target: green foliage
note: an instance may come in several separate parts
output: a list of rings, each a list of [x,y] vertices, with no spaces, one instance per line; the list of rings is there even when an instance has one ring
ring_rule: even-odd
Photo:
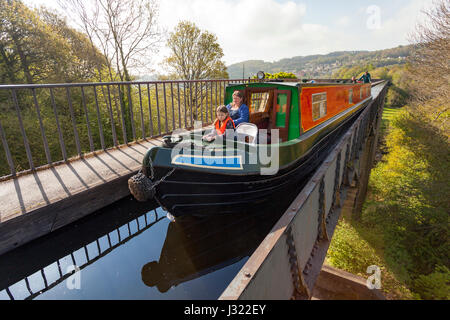
[[[419,26],[417,38],[420,43],[414,49],[410,62],[402,66],[385,66],[372,70],[372,76],[390,80],[392,85],[386,98],[386,113],[383,118],[386,154],[372,171],[369,182],[369,195],[362,212],[361,221],[352,223],[352,227],[372,246],[381,252],[386,271],[397,281],[408,288],[416,299],[449,299],[450,279],[448,254],[450,250],[449,232],[450,192],[450,153],[448,122],[448,102],[449,82],[445,81],[448,76],[448,42],[449,8],[446,1],[437,1],[435,9],[426,14],[430,20],[424,25]],[[346,241],[340,247],[345,248],[352,239],[347,239],[338,233],[339,238],[332,241]],[[340,255],[351,266],[357,264],[346,256]],[[382,240],[382,244],[373,240],[377,234]],[[407,297],[406,291],[401,290],[401,297]],[[406,104],[410,105],[401,109],[393,110]],[[348,68],[340,72],[349,72]]]
[[[171,55],[166,59],[165,64],[169,71],[170,75],[186,80],[205,79],[219,79],[228,78],[225,63],[221,60],[223,56],[223,51],[219,44],[215,35],[206,31],[201,31],[194,23],[187,21],[182,21],[176,26],[174,31],[169,36],[167,43]]]
[[[383,256],[383,252],[385,248],[385,242],[382,231],[366,223],[362,224],[354,221],[347,221],[346,218],[341,218],[336,228],[329,248],[327,254],[326,263],[338,268],[360,276],[364,278],[368,277],[367,266],[375,265],[379,267],[381,271],[381,286],[384,293],[388,299],[411,299],[414,297],[410,290],[401,282],[397,279],[397,275],[392,272],[390,267],[386,262]]]
[[[328,250],[327,261],[337,268],[343,269],[355,274],[365,275],[368,266],[373,265],[380,265],[381,262],[375,251],[372,247],[349,223],[343,220],[340,223],[333,236],[333,240]]]
[[[430,274],[426,275],[419,275],[414,282],[415,291],[420,293],[420,298],[431,300],[429,299],[450,300],[450,271],[447,267],[443,266],[436,266],[435,271]]]
[[[297,77],[295,74],[288,72],[278,72],[273,74],[269,73],[265,73],[265,79],[297,79]],[[256,74],[253,78],[254,79],[256,79],[257,78]]]
[[[369,71],[373,77],[371,78],[375,78],[371,71],[375,70],[371,64],[366,64],[364,65],[357,65],[347,66],[343,67],[336,72],[332,75],[333,78],[344,79],[350,79],[354,76],[358,79],[365,71]]]
[[[339,78],[348,79],[354,76],[358,79],[367,69],[370,72],[372,79],[382,79],[389,80],[391,84],[390,89],[387,94],[387,98],[386,102],[388,106],[395,107],[400,107],[405,105],[410,97],[409,90],[410,77],[409,77],[407,69],[408,65],[392,65],[375,68],[370,64],[366,65],[356,65],[342,68],[332,75],[333,78]]]
[[[268,73],[266,74],[266,78],[269,79],[295,79],[297,78],[295,74],[288,72],[279,72],[272,74]]]
[[[43,9],[39,11],[30,9],[18,0],[8,1],[0,0],[0,77],[1,83],[41,83],[64,82],[83,82],[92,80],[95,75],[95,70],[102,70],[105,59],[96,48],[92,46],[86,36],[68,27],[65,21],[60,19],[57,15]]]
[[[386,262],[395,273],[398,279],[405,282],[415,292],[424,298],[442,297],[442,290],[448,290],[448,281],[432,285],[433,281],[441,278],[438,266],[447,265],[448,261],[449,243],[448,238],[449,232],[448,215],[450,204],[448,200],[450,175],[450,148],[447,137],[429,123],[427,119],[409,110],[403,110],[394,117],[386,141],[388,152],[384,159],[372,171],[369,184],[372,200],[368,202],[362,216],[362,223],[382,231],[385,243],[389,243],[384,252]]]
[[[408,87],[410,79],[406,70],[407,66],[394,66],[389,68],[385,68],[380,76],[380,78],[392,81],[391,82],[391,86],[389,91],[388,91],[386,103],[390,106],[396,107],[400,107],[406,105],[410,96]],[[374,71],[375,76],[378,75]]]
[[[450,204],[448,200],[450,175],[450,149],[447,134],[433,123],[433,118],[408,107],[399,109],[386,105],[383,120],[387,153],[372,171],[369,183],[369,195],[362,212],[361,221],[353,222],[340,221],[333,238],[326,260],[335,266],[360,275],[369,264],[378,264],[382,269],[382,286],[390,298],[399,299],[448,299],[450,285],[448,268],[449,234],[448,212],[450,212]]]
[[[343,67],[350,68],[357,65],[368,66],[370,70],[386,66],[401,65],[405,63],[406,58],[410,56],[413,46],[400,46],[395,48],[373,51],[350,51],[334,52],[324,55],[318,55],[300,56],[282,59],[274,62],[268,62],[260,60],[249,60],[233,64],[227,67],[230,78],[238,78],[242,77],[242,72],[245,68],[245,73],[244,77],[251,77],[261,70],[265,72],[274,73],[284,70],[285,71],[296,73],[304,73],[299,77],[312,78],[318,77],[325,78],[329,77]],[[352,73],[349,78],[353,75]]]

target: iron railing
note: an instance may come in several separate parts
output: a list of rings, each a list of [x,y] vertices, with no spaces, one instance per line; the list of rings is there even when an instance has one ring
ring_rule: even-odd
[[[53,84],[0,85],[0,138],[4,151],[0,156],[0,178],[5,179],[27,172],[50,166],[97,151],[128,144],[131,142],[164,135],[181,128],[192,128],[196,119],[206,125],[212,122],[215,116],[215,107],[225,100],[225,87],[231,83],[252,82],[256,79],[221,79],[216,80],[147,81]]]

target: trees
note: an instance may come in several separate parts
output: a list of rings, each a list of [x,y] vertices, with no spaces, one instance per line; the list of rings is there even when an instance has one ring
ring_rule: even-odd
[[[65,73],[65,82],[70,82],[91,81],[98,78],[98,74],[102,73],[106,66],[106,58],[96,47],[92,47],[88,37],[84,34],[68,26],[66,20],[60,19],[57,13],[53,13],[42,7],[38,12],[40,18],[50,30],[62,40],[67,43],[68,52],[61,52],[59,53],[65,61],[62,66],[65,70],[59,70],[59,73]],[[52,44],[47,44],[47,46],[52,46]]]
[[[358,78],[366,71],[372,72],[370,71],[374,70],[374,68],[371,62],[366,64],[362,64],[350,65],[342,67],[337,71],[333,73],[332,77],[334,78],[343,79],[349,79],[354,76]]]
[[[73,12],[78,17],[80,26],[90,39],[93,48],[98,45],[107,59],[110,80],[115,82],[117,76],[122,81],[132,81],[132,70],[138,67],[148,68],[152,55],[158,51],[159,44],[162,38],[162,32],[157,24],[158,8],[156,0],[100,0],[88,5],[83,0],[59,0],[61,7],[67,12]],[[111,69],[114,65],[115,70]]]
[[[428,105],[427,112],[432,113],[434,118],[437,120],[448,112],[448,101],[450,101],[450,90],[449,86],[450,80],[450,2],[443,0],[435,1],[435,7],[425,13],[428,21],[417,26],[415,34],[413,34],[412,39],[416,44],[416,49],[410,60],[411,92],[418,103]]]
[[[222,49],[218,43],[215,35],[206,31],[201,31],[194,23],[187,21],[182,21],[176,27],[174,31],[170,33],[167,45],[170,50],[170,56],[165,60],[165,64],[172,75],[181,79],[189,80],[208,79],[213,79],[228,78],[225,63],[221,60],[224,55]]]
[[[101,66],[105,63],[103,57],[98,50],[85,50],[89,43],[84,35],[70,28],[66,23],[55,14],[51,13],[44,9],[38,11],[27,8],[20,0],[0,0],[0,79],[2,83],[26,83],[88,81],[94,77],[92,65],[97,64]]]
[[[80,25],[91,41],[92,48],[99,46],[107,60],[109,81],[116,81],[118,76],[120,81],[133,81],[132,70],[138,67],[148,68],[152,55],[157,52],[162,33],[157,23],[158,7],[155,0],[99,0],[87,5],[81,0],[59,0],[60,5],[68,12],[74,12],[80,20]],[[126,86],[126,91],[123,87],[119,92],[119,98],[124,108],[124,121],[126,125],[127,136],[131,134],[132,128],[130,114],[132,107],[130,86]]]
[[[45,77],[45,67],[42,62],[47,61],[47,66],[54,65],[59,65],[60,61],[53,51],[54,47],[47,48],[44,44],[50,40],[61,50],[67,49],[65,44],[46,30],[45,26],[38,17],[35,12],[29,9],[19,1],[14,0],[12,1],[0,0],[0,56],[3,64],[7,72],[2,75],[5,82],[16,83],[34,83]]]
[[[206,31],[201,31],[194,23],[187,21],[182,21],[176,27],[174,31],[170,34],[167,42],[167,46],[170,51],[170,56],[163,62],[169,73],[167,79],[199,80],[206,79],[221,79],[228,78],[225,63],[221,60],[223,56],[223,51],[217,41],[217,37],[213,34]],[[208,83],[206,82],[194,85],[192,82],[186,82],[183,87],[189,98],[186,102],[193,116],[196,121],[202,105],[207,98],[206,93],[208,89]],[[212,83],[209,83],[209,90],[212,90]]]
[[[396,90],[389,89],[388,102],[409,103],[390,122],[385,140],[387,153],[372,172],[369,184],[371,198],[366,205],[361,219],[364,227],[381,233],[364,238],[380,238],[384,240],[383,249],[387,267],[395,273],[395,277],[405,284],[413,293],[415,297],[423,299],[448,299],[450,273],[447,267],[448,263],[449,232],[448,215],[450,204],[448,200],[450,173],[450,151],[448,121],[449,114],[450,70],[450,3],[440,0],[435,2],[435,7],[427,12],[428,21],[418,26],[414,36],[415,48],[405,68],[396,70],[392,68],[387,72]],[[402,97],[403,92],[412,96]]]

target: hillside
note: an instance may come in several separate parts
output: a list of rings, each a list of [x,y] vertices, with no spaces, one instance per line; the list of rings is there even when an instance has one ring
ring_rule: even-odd
[[[300,78],[312,78],[329,77],[343,67],[354,65],[367,65],[371,64],[374,68],[398,64],[404,64],[406,59],[410,54],[412,50],[412,45],[400,46],[395,48],[373,51],[346,51],[334,52],[324,55],[297,56],[292,58],[287,58],[272,62],[267,62],[260,60],[250,60],[237,63],[228,66],[228,71],[230,79],[237,78],[241,78],[243,74],[243,70],[245,70],[245,77],[251,77],[261,70],[271,73],[281,72],[279,71],[291,72],[295,74]]]

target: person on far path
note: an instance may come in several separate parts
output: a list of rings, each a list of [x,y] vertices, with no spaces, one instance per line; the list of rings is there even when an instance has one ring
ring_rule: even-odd
[[[361,81],[362,79],[363,83],[371,83],[371,76],[369,72],[367,71],[357,80]]]
[[[244,96],[243,95],[240,91],[234,91],[233,96],[232,94],[233,101],[225,107],[229,110],[229,113],[231,118],[234,122],[235,126],[238,126],[240,123],[249,122],[249,109],[247,105],[243,103]]]

